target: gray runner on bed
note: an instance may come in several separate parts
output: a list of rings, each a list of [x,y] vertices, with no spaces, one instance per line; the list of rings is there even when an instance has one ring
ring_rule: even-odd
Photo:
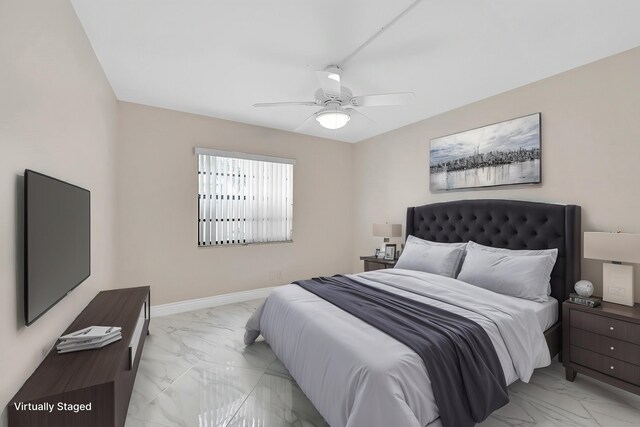
[[[424,362],[431,382],[435,401],[444,427],[472,426],[484,420],[495,410],[505,405],[509,400],[506,383],[499,359],[487,333],[476,323],[459,315],[383,290],[368,286],[343,276],[316,278],[294,282],[305,290],[309,291],[387,334],[406,345],[418,354]]]

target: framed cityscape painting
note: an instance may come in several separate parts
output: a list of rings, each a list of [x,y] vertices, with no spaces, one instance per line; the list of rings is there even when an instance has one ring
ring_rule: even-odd
[[[541,183],[541,113],[535,113],[530,115],[454,134],[433,139],[430,144],[430,190],[434,192],[468,188],[474,188],[507,185]]]

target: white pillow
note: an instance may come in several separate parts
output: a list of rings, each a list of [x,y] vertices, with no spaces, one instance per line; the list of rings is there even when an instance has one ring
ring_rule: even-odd
[[[463,256],[466,243],[448,244],[427,241],[409,235],[404,249],[399,259],[395,265],[395,268],[426,272],[454,278],[457,272]]]
[[[458,280],[499,293],[539,302],[544,302],[548,300],[547,290],[549,286],[551,273],[557,257],[557,249],[554,257],[552,253],[536,254],[526,254],[521,251],[515,251],[486,247],[469,241],[464,263],[458,276]]]
[[[452,243],[436,242],[415,237],[411,235],[407,239],[407,244],[408,242],[438,246],[461,248],[463,251],[462,256],[461,256],[454,274],[454,275],[450,277],[456,278],[459,273],[466,253],[467,242],[454,242]]]
[[[468,242],[458,242],[452,243],[436,242],[419,238],[412,235],[408,236],[406,243],[410,243],[408,242],[415,243],[424,244],[438,246],[451,247],[466,249]]]
[[[557,259],[558,253],[558,248],[539,250],[514,250],[503,248],[498,248],[486,246],[476,243],[472,241],[468,241],[468,246],[474,249],[484,250],[486,251],[505,254],[513,256],[521,256],[542,255],[546,255],[551,257],[551,264],[549,270],[549,278]],[[551,295],[551,290],[550,277],[547,289],[547,295]]]

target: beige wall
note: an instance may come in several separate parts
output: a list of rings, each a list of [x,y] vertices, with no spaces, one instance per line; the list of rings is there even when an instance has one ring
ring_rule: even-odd
[[[0,205],[3,209],[0,218],[0,405],[4,407],[50,348],[59,335],[99,290],[109,287],[112,283],[114,159],[115,121],[117,117],[117,103],[71,5],[67,0],[40,0],[36,1],[0,0]],[[17,233],[20,209],[17,187],[25,168],[30,168],[88,188],[92,193],[92,276],[31,326],[25,328],[22,306],[22,284],[20,280],[21,236]],[[6,410],[0,424],[6,424]]]
[[[301,278],[345,272],[350,270],[352,249],[351,230],[352,144],[344,143],[200,116],[121,102],[119,113],[119,141],[117,151],[117,211],[118,249],[116,257],[117,286],[151,285],[153,305],[283,284]],[[280,243],[244,246],[197,248],[197,161],[193,151],[196,146],[297,159],[294,169],[294,206],[293,243]]]
[[[640,75],[640,47],[626,52],[440,115],[356,144],[354,156],[354,252],[352,258],[354,268],[362,268],[357,255],[371,253],[379,242],[371,234],[371,223],[384,221],[405,223],[406,207],[441,201],[471,198],[503,198],[576,204],[583,207],[583,230],[619,230],[640,233]],[[542,112],[542,185],[498,187],[492,189],[431,194],[428,187],[429,141],[433,138],[529,114]],[[602,261],[584,260],[583,265],[583,278],[593,281],[601,294]],[[635,300],[640,301],[640,268],[635,266]]]

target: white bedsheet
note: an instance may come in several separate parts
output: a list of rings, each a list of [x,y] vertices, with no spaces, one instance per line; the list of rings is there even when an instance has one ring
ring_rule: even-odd
[[[296,285],[287,285],[276,289],[248,321],[245,342],[250,343],[261,333],[305,393],[332,427],[386,427],[391,426],[422,427],[439,419],[438,411],[424,363],[414,351],[379,330]],[[501,295],[457,280],[427,273],[396,269],[389,269],[353,275],[356,280],[457,313],[478,323],[487,333],[495,348],[508,385],[517,379],[528,381],[535,368],[546,366],[550,363],[550,355],[535,312],[527,303],[531,302]]]
[[[545,331],[558,321],[558,301],[550,295],[548,301],[542,302],[532,301],[510,296],[506,296],[507,298],[514,299],[519,302],[528,307],[535,312],[536,317],[541,330]]]
[[[545,331],[554,324],[558,321],[558,308],[559,302],[554,298],[549,295],[549,300],[545,302],[539,302],[531,301],[532,305],[531,306],[535,313],[539,323],[541,330]]]

